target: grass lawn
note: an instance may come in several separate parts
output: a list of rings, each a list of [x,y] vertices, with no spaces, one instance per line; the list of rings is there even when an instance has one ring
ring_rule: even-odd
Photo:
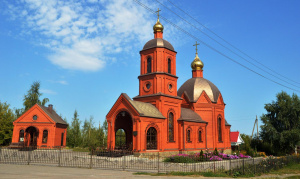
[[[199,176],[206,177],[250,177],[261,176],[260,174],[256,175],[235,175],[231,176],[227,173],[223,172],[212,173],[214,172],[178,172],[160,173],[154,173],[142,172],[133,173],[136,175],[141,175],[160,176],[195,176],[195,177]],[[294,174],[300,174],[300,164],[289,164],[289,165],[281,169],[274,171],[268,172],[270,173],[263,174],[263,177],[269,178],[268,175],[275,175]],[[300,176],[298,176],[299,177],[300,179]],[[275,177],[270,177],[273,178]]]
[[[277,175],[286,174],[300,174],[300,164],[290,164],[285,167],[281,169],[275,171],[271,171],[270,174],[279,174]]]

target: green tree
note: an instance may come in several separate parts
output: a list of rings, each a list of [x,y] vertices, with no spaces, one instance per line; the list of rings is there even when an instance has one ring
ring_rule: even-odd
[[[244,142],[244,144],[243,142],[240,146],[240,150],[242,150],[246,151],[246,154],[251,156],[253,157],[255,156],[255,152],[253,148],[251,146],[251,136],[246,134],[240,134],[241,137]]]
[[[99,134],[100,131],[94,127],[93,117],[91,116],[89,120],[85,120],[83,127],[82,133],[83,137],[83,147],[89,147],[91,149],[95,149],[100,146],[100,138],[101,136]]]
[[[24,112],[31,108],[33,105],[38,104],[45,106],[44,105],[50,100],[47,98],[43,98],[45,99],[40,100],[40,98],[42,95],[39,90],[40,88],[40,82],[36,81],[35,80],[31,86],[27,93],[27,94],[24,95],[23,104],[24,108],[14,110],[17,116],[17,117],[21,116]]]
[[[13,122],[16,118],[15,114],[13,112],[9,107],[9,106],[6,102],[2,104],[0,100],[0,146],[5,145],[9,145],[11,141],[12,137],[13,127]]]
[[[67,145],[71,147],[78,147],[82,145],[82,141],[81,128],[80,126],[81,122],[78,117],[77,109],[76,111],[75,109],[74,115],[72,120],[71,125],[68,130],[67,141]]]
[[[300,102],[299,98],[295,93],[291,96],[285,92],[277,93],[276,100],[271,102],[272,103],[265,104],[265,110],[268,112],[260,117],[263,123],[261,127],[261,131],[260,135],[263,141],[270,144],[273,153],[278,154],[283,154],[292,153],[295,147],[295,145],[299,144],[300,140]]]
[[[108,129],[108,125],[106,120],[105,119],[101,128],[102,132],[102,138],[101,136],[102,140],[102,146],[101,144],[102,147],[107,148],[107,141]]]

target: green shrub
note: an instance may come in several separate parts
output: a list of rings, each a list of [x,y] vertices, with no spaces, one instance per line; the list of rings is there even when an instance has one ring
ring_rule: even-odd
[[[219,154],[218,150],[217,149],[216,147],[213,153],[213,155],[218,156]]]
[[[164,158],[164,162],[168,162],[179,163],[195,163],[195,162],[192,158],[183,156],[171,156],[173,157],[169,157],[165,159]]]

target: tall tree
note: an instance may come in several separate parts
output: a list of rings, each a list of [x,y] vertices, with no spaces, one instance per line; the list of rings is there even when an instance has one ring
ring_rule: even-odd
[[[37,103],[41,105],[45,105],[49,100],[48,98],[44,98],[41,102],[40,98],[42,95],[43,94],[39,92],[40,86],[40,82],[36,81],[31,85],[31,87],[27,93],[24,97],[23,104],[26,112],[26,110],[27,110]]]
[[[72,120],[71,125],[68,130],[67,141],[67,145],[71,147],[77,147],[81,146],[82,142],[81,127],[80,128],[81,121],[79,120],[77,110],[75,110],[74,115]]]
[[[101,146],[106,148],[107,146],[107,139],[108,129],[108,125],[106,120],[105,119],[101,128],[102,134],[102,145]]]
[[[82,131],[83,146],[86,147],[90,147],[94,141],[92,140],[95,138],[94,135],[94,131],[95,129],[93,125],[93,118],[92,115],[88,121],[87,118],[84,122],[83,128]]]
[[[13,128],[13,122],[16,118],[15,115],[11,109],[10,109],[8,104],[6,103],[1,103],[1,100],[0,102],[0,146],[5,145],[9,145],[10,141],[11,143]]]
[[[291,96],[285,92],[277,93],[276,100],[271,103],[265,104],[265,110],[268,112],[260,117],[263,123],[261,127],[261,133],[260,135],[263,141],[269,143],[274,153],[279,154],[284,154],[293,152],[295,145],[300,145],[300,101],[299,97],[295,94]]]
[[[17,116],[17,117],[21,116],[24,112],[31,108],[33,105],[38,104],[45,106],[44,105],[50,100],[47,98],[43,98],[45,99],[40,100],[40,98],[42,95],[39,90],[40,88],[40,82],[36,81],[35,80],[31,86],[27,93],[27,94],[24,95],[23,104],[24,108],[14,110]]]

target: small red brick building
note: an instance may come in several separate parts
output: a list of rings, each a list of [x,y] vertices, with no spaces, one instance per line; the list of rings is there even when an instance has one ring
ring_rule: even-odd
[[[188,79],[177,91],[176,60],[176,52],[171,44],[163,38],[163,26],[158,19],[154,27],[154,38],[146,43],[140,53],[140,60],[139,95],[131,99],[127,94],[122,93],[106,116],[108,124],[108,148],[112,150],[117,149],[120,141],[124,141],[127,148],[139,153],[148,152],[168,152],[189,151],[212,150],[216,149],[231,152],[230,137],[230,125],[226,122],[224,112],[225,104],[222,96],[218,88],[211,82],[203,77],[203,65],[196,50],[196,56],[191,65],[192,69],[192,78]],[[124,131],[125,135],[122,140],[119,135],[118,130]]]
[[[67,128],[68,124],[57,114],[53,108],[53,105],[50,105],[47,107],[37,104],[36,104],[28,110],[16,120],[13,122],[14,128],[13,130],[12,145],[13,146],[18,143],[23,145],[27,147],[45,147],[49,148],[60,147],[66,147],[66,142]]]

